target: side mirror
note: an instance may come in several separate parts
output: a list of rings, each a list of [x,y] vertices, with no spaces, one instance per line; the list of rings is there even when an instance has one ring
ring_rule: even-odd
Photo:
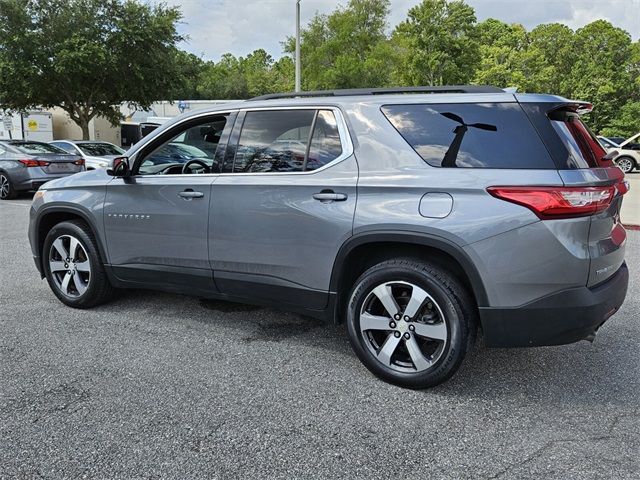
[[[127,177],[130,175],[130,171],[128,163],[128,157],[118,157],[113,160],[112,168],[107,169],[106,173],[111,176],[118,177]]]

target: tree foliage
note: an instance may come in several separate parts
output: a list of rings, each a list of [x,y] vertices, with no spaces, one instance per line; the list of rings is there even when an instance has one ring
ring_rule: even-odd
[[[575,31],[560,23],[541,24],[529,31],[520,24],[508,24],[494,18],[477,22],[474,9],[462,0],[423,0],[408,11],[406,19],[394,27],[388,24],[390,0],[351,0],[327,14],[317,14],[301,29],[302,87],[307,90],[346,88],[474,83],[517,88],[522,92],[538,92],[591,101],[596,107],[588,119],[595,131],[625,136],[640,131],[640,41],[632,42],[630,34],[604,20],[595,21]],[[226,52],[218,61],[204,61],[175,47],[183,39],[175,32],[180,10],[140,0],[0,0],[0,107],[16,109],[59,105],[78,123],[85,126],[95,114],[118,120],[118,104],[125,100],[143,108],[158,99],[239,99],[294,89],[294,38],[288,37],[282,42],[284,55],[278,60],[261,48],[240,58]]]
[[[202,98],[219,99],[242,99],[269,93],[292,90],[294,83],[294,64],[290,57],[283,57],[277,61],[263,49],[259,49],[244,57],[236,57],[228,53],[223,55],[219,62],[208,62],[204,67],[199,79],[198,93]]]
[[[316,15],[302,32],[301,55],[304,59],[302,63],[302,84],[304,89],[311,90],[338,88],[372,87],[388,84],[390,80],[390,45],[385,32],[389,10],[389,0],[350,0],[346,7],[340,7],[329,15]],[[285,52],[293,55],[295,48],[294,38],[289,38],[284,42]]]
[[[474,10],[461,0],[448,1],[444,0],[425,0],[409,10],[407,19],[396,27],[391,38],[399,49],[398,64],[395,70],[394,80],[398,83],[409,85],[437,85],[469,83],[478,64],[479,50],[474,29],[476,21]]]
[[[180,87],[184,79],[180,74],[181,56],[175,45],[183,39],[176,31],[176,22],[181,18],[180,9],[126,0],[0,0],[0,107],[17,110],[39,107],[62,107],[82,129],[85,139],[89,136],[88,123],[98,114],[116,123],[120,118],[118,106],[125,101],[142,108],[148,107],[153,101],[166,96]]]

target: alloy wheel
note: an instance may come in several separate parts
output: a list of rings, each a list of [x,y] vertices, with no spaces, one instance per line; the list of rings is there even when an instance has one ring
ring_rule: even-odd
[[[89,285],[91,278],[91,271],[89,259],[85,248],[78,239],[70,235],[61,235],[52,243],[49,254],[49,268],[55,284],[62,294],[69,297],[77,298],[83,295],[86,291]]]
[[[10,188],[10,184],[9,180],[4,174],[0,174],[0,198],[4,199],[8,197],[9,196]]]
[[[405,281],[393,281],[377,285],[366,297],[361,307],[359,321],[360,334],[370,352],[386,367],[402,372],[421,372],[435,365],[444,352],[449,334],[446,320],[442,310],[436,301],[421,287]]]
[[[621,158],[617,163],[620,169],[625,173],[629,173],[632,171],[633,167],[633,162],[628,158]]]

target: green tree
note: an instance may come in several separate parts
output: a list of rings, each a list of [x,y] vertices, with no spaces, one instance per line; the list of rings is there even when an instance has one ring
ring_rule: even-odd
[[[205,62],[199,57],[193,54],[178,49],[175,54],[175,62],[177,63],[178,75],[182,80],[169,94],[167,98],[174,100],[177,99],[191,99],[193,100],[201,98],[198,89],[200,81],[200,77],[205,69]]]
[[[248,95],[246,81],[242,74],[240,60],[231,54],[227,53],[222,56],[219,62],[207,62],[200,77],[198,91],[203,98],[216,99],[229,99],[246,98]]]
[[[176,31],[176,23],[182,16],[177,8],[139,3],[131,0],[0,0],[0,108],[20,110],[41,106],[45,108],[59,106],[82,128],[83,138],[89,138],[88,123],[98,114],[116,123],[120,120],[119,103],[126,101],[140,108],[148,108],[153,101],[165,97],[183,82],[176,61],[176,45],[182,38]]]
[[[627,138],[632,136],[640,132],[640,102],[636,101],[637,102],[629,102],[622,106],[616,116],[610,121],[608,125],[601,130],[601,133],[606,136],[621,136]]]
[[[539,62],[535,71],[531,73],[534,86],[532,91],[553,93],[565,96],[571,96],[572,86],[567,77],[573,63],[574,31],[565,25],[556,23],[538,25],[529,34],[529,45],[528,49],[529,55],[538,58]]]
[[[495,19],[489,19],[477,24],[475,34],[479,44],[480,61],[474,79],[474,83],[492,85],[500,87],[517,87],[522,91],[530,90],[532,86],[529,78],[525,73],[525,66],[536,63],[536,59],[528,56],[528,42],[527,33],[524,27],[518,24],[509,25]]]
[[[604,20],[597,20],[576,31],[573,44],[571,68],[565,77],[565,89],[572,97],[589,100],[595,107],[589,118],[592,127],[595,131],[599,131],[610,124],[619,114],[622,107],[632,97],[634,89],[634,79],[629,64],[633,52],[630,35],[625,31]]]
[[[200,96],[215,99],[242,99],[269,93],[292,90],[294,81],[294,67],[292,59],[286,56],[276,62],[265,50],[259,48],[245,57],[236,57],[228,53],[222,56],[219,62],[211,62],[205,65],[199,79],[198,92]]]
[[[350,0],[346,7],[337,9],[328,15],[316,15],[301,33],[302,83],[304,88],[308,90],[343,88],[374,87],[387,85],[390,81],[391,61],[391,48],[385,33],[389,11],[389,0]],[[294,38],[288,38],[284,43],[285,51],[291,55],[295,50]]]
[[[406,20],[400,23],[393,33],[392,39],[399,52],[399,61],[395,70],[394,81],[406,85],[438,85],[468,83],[474,76],[478,64],[479,46],[475,34],[476,19],[474,9],[461,0],[448,1],[444,0],[423,0],[420,4],[410,9]]]

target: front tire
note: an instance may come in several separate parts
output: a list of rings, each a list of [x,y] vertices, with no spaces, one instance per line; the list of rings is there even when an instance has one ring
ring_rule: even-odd
[[[42,258],[45,275],[51,289],[61,302],[70,307],[84,309],[93,307],[106,302],[111,298],[114,290],[107,277],[97,246],[96,240],[87,225],[80,221],[65,221],[54,226],[46,236],[43,247]]]
[[[385,261],[365,271],[356,282],[350,297],[347,313],[347,325],[350,342],[357,356],[371,372],[382,379],[399,386],[416,389],[432,387],[450,378],[459,367],[473,340],[477,323],[477,310],[471,297],[461,283],[441,267],[415,259],[406,258]]]

